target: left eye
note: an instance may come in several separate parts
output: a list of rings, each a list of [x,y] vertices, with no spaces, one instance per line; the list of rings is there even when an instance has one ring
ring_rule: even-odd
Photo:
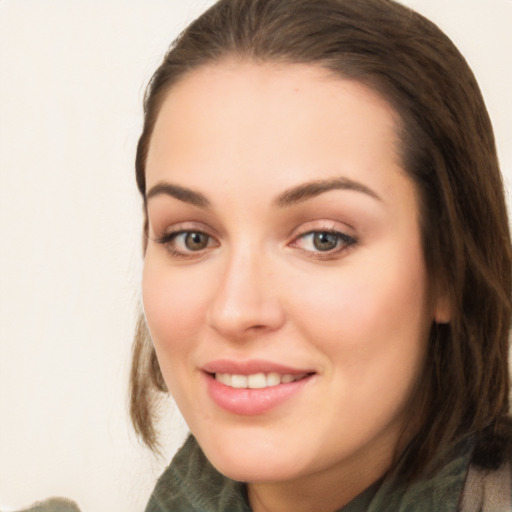
[[[175,239],[177,245],[183,245],[187,250],[194,251],[199,251],[205,249],[209,243],[210,237],[204,233],[191,231],[193,232],[186,232],[178,234]]]
[[[320,252],[335,252],[355,243],[355,240],[351,237],[342,233],[333,231],[313,231],[304,234],[297,238],[293,245],[307,251]]]
[[[173,256],[184,256],[191,253],[202,251],[216,245],[214,238],[203,232],[190,230],[192,231],[182,231],[166,234],[156,241],[166,247]]]

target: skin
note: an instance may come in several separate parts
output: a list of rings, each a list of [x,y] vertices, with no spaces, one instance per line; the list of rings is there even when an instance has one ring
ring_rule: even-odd
[[[360,83],[336,78],[316,66],[261,64],[227,61],[194,70],[171,89],[159,113],[149,149],[147,171],[149,235],[143,273],[143,298],[146,317],[166,384],[207,457],[218,470],[234,479],[248,482],[249,500],[254,511],[335,511],[387,472],[397,448],[413,433],[411,407],[424,362],[429,329],[434,319],[443,320],[449,315],[441,300],[433,300],[421,247],[416,189],[403,170],[397,154],[396,117],[388,103]],[[218,357],[233,360],[261,359],[315,372],[298,393],[265,413],[249,416],[228,412],[211,400],[205,385],[203,366]],[[167,234],[188,231],[206,233],[204,246],[187,245],[186,232],[159,244]],[[311,232],[333,232],[334,250],[319,250]],[[330,186],[311,188],[293,202],[285,192],[312,182]],[[202,195],[170,194],[155,187],[165,182]]]

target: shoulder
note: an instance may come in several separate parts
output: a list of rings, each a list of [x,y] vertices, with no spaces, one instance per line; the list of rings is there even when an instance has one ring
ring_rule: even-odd
[[[54,497],[34,504],[29,507],[24,509],[18,512],[80,512],[78,506],[72,501],[64,498]]]
[[[460,512],[512,512],[512,462],[509,458],[498,469],[492,470],[488,470],[482,469],[472,463],[469,467],[461,499]]]

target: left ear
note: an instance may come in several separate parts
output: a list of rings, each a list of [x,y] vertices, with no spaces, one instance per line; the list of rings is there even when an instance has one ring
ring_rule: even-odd
[[[447,324],[451,322],[452,316],[452,304],[445,286],[439,288],[435,299],[434,306],[434,321],[438,324]]]

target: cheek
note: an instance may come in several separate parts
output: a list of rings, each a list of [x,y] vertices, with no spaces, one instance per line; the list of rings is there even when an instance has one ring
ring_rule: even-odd
[[[303,332],[338,363],[353,367],[358,371],[364,371],[371,366],[373,371],[380,371],[386,364],[399,363],[401,358],[408,360],[422,357],[431,321],[428,305],[427,280],[421,253],[414,245],[410,250],[383,247],[381,251],[375,251],[367,258],[359,258],[355,264],[348,264],[337,271],[308,277],[309,284],[302,283],[300,287],[304,293],[295,292],[295,307],[303,314],[295,315]]]
[[[365,264],[351,266],[323,278],[317,275],[310,282],[308,294],[303,293],[295,304],[297,313],[295,317],[302,334],[324,355],[325,378],[330,383],[326,398],[334,410],[348,411],[347,436],[371,436],[385,425],[393,424],[395,420],[402,421],[403,415],[408,414],[408,408],[424,364],[430,321],[428,305],[426,279],[421,254],[408,253],[408,258],[396,256],[395,252],[388,258],[395,263],[386,266]],[[350,426],[355,421],[359,426],[358,432],[353,431]],[[336,422],[331,430],[336,431],[339,426]],[[318,410],[318,422],[322,417]]]
[[[178,352],[184,349],[200,327],[200,319],[204,317],[204,309],[207,284],[204,279],[196,279],[194,272],[184,271],[179,268],[172,269],[148,250],[144,264],[142,287],[144,310],[147,322],[159,359],[164,355]]]

